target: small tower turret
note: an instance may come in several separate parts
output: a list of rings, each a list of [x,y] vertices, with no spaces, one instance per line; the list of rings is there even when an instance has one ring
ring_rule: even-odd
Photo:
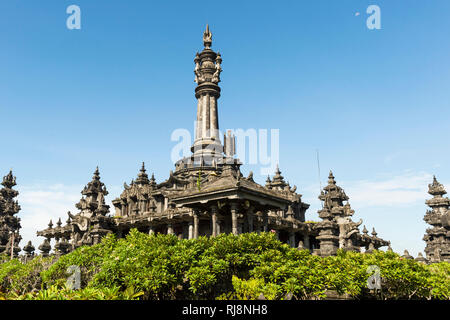
[[[16,215],[21,209],[18,203],[15,199],[18,195],[20,193],[12,188],[16,185],[16,178],[10,169],[8,175],[4,176],[1,184],[3,187],[0,191],[0,253],[1,253],[7,250],[9,255],[12,247],[13,249],[13,256],[17,256],[20,251],[19,243],[22,239],[19,233],[21,227],[20,220]]]
[[[438,182],[435,176],[433,176],[433,182],[428,186],[429,188],[428,193],[434,197],[426,201],[426,204],[432,209],[427,211],[423,220],[433,227],[427,229],[423,239],[426,243],[425,253],[430,263],[445,261],[450,261],[450,223],[450,199],[444,196],[447,192],[442,184]]]
[[[148,176],[146,172],[145,165],[144,161],[140,170],[140,171],[136,180],[135,181],[136,184],[141,185],[146,185],[150,183]]]

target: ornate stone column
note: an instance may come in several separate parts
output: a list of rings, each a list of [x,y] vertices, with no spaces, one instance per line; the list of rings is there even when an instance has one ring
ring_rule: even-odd
[[[216,205],[212,205],[214,206],[211,206],[211,216],[212,228],[211,233],[213,237],[217,236],[218,235],[217,226],[217,219],[218,209]]]
[[[167,234],[174,234],[173,227],[173,225],[172,224],[168,224],[167,227]]]
[[[305,234],[303,238],[304,247],[308,249],[312,249],[310,247],[309,235],[307,234]]]
[[[249,233],[254,231],[254,219],[253,208],[251,207],[250,206],[247,212],[248,227],[248,231]]]
[[[193,221],[189,221],[188,224],[188,239],[192,239],[194,235],[194,225]]]
[[[268,215],[267,211],[265,212],[263,212],[263,232],[267,232],[269,231],[268,228]]]
[[[220,222],[218,218],[217,223],[217,235],[220,235],[221,233],[221,220]]]
[[[168,199],[166,196],[164,199],[164,210],[162,211],[166,211],[168,208]]]
[[[295,234],[292,230],[289,234],[289,240],[291,247],[295,247]]]
[[[199,219],[198,214],[199,214],[197,210],[194,210],[193,215],[193,238],[196,239],[198,238],[199,234]]]
[[[238,205],[236,202],[232,202],[231,205],[231,209],[232,227],[232,234],[237,235],[238,235],[238,226],[237,213],[237,209]]]

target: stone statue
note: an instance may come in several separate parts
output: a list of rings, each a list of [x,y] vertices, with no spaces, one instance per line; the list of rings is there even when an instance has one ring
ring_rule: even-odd
[[[212,80],[210,80],[214,83],[219,83],[220,81],[220,74],[222,70],[221,65],[222,60],[220,54],[221,53],[217,53],[216,62],[215,67],[216,69],[212,77]]]
[[[194,60],[195,64],[194,72],[195,74],[195,80],[193,80],[197,83],[199,83],[199,81],[203,81],[203,77],[200,71],[200,58],[198,53],[198,51]]]

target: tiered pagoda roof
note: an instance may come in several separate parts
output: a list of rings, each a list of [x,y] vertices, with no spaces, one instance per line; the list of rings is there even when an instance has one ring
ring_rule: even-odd
[[[429,188],[428,193],[434,197],[424,202],[432,209],[427,211],[424,217],[424,221],[431,225],[433,227],[427,229],[423,239],[426,243],[425,252],[430,263],[445,261],[450,261],[450,199],[443,196],[447,193],[443,185],[437,181],[436,177],[434,175],[433,182],[428,186]]]
[[[16,186],[16,178],[10,169],[8,175],[4,176],[1,184],[3,187],[0,191],[0,253],[5,251],[9,253],[13,247],[13,255],[17,255],[21,250],[18,245],[22,238],[19,233],[21,227],[20,222],[20,218],[16,217],[16,215],[21,209],[18,201],[14,199],[18,196],[19,192],[12,187]]]

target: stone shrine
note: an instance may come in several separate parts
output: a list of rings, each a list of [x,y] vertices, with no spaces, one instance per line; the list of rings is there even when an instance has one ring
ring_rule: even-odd
[[[429,189],[428,193],[434,197],[426,201],[426,204],[432,209],[427,211],[423,220],[433,227],[427,229],[423,239],[426,243],[426,247],[425,250],[426,256],[430,263],[445,261],[450,262],[450,212],[449,208],[450,204],[450,199],[447,197],[442,197],[447,193],[442,184],[437,181],[436,177],[433,177],[433,182],[429,185]]]
[[[20,218],[15,216],[21,209],[17,200],[13,200],[18,196],[19,192],[13,189],[16,184],[16,179],[11,170],[3,179],[1,184],[3,187],[0,191],[0,254],[5,252],[9,255],[17,256],[21,250],[18,245],[22,238],[19,233],[19,229],[21,228],[20,222]]]

